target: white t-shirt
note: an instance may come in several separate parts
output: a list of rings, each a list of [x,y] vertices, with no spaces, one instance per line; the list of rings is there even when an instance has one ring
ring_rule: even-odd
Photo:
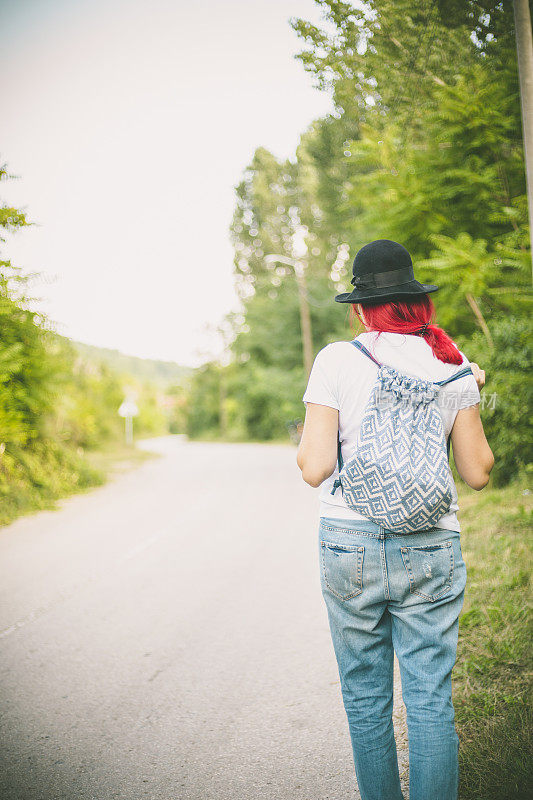
[[[345,463],[353,454],[362,417],[377,375],[378,367],[349,341],[339,341],[328,344],[316,355],[306,390],[302,398],[304,403],[310,402],[339,409],[339,429],[342,458]],[[417,335],[371,331],[363,333],[356,337],[380,363],[394,367],[400,371],[422,379],[439,381],[449,377],[460,370],[461,366],[442,362],[434,356],[431,348],[424,338]],[[439,403],[446,439],[450,433],[458,410],[480,403],[480,394],[474,377],[470,375],[442,387]],[[338,463],[332,475],[320,485],[320,516],[359,520],[368,519],[349,508],[344,501],[340,487],[332,496],[331,490],[338,473]],[[456,514],[458,508],[456,488],[453,484],[453,497],[449,512],[438,521],[436,527],[460,531],[460,526]],[[470,364],[462,352],[463,366]]]

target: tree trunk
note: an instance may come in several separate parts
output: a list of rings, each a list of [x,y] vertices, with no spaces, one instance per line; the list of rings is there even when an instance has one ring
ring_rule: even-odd
[[[228,418],[226,404],[227,393],[226,388],[226,377],[222,368],[219,375],[219,430],[222,438],[226,438],[228,427]]]
[[[472,310],[480,327],[482,330],[487,340],[488,344],[491,349],[494,349],[494,345],[492,337],[483,315],[476,300],[470,293],[466,293],[466,299]]]
[[[304,267],[300,266],[294,268],[298,286],[298,290],[300,311],[301,331],[303,344],[304,365],[306,374],[306,378],[308,378],[312,368],[313,358],[313,349],[310,312],[307,294],[307,290]]]
[[[533,46],[531,22],[528,0],[513,0],[516,39],[520,88],[524,148],[529,214],[530,243],[533,235]]]

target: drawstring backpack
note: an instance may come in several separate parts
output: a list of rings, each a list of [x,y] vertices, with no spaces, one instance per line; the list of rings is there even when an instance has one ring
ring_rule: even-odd
[[[431,528],[449,510],[452,499],[452,477],[449,465],[449,445],[446,441],[442,419],[437,403],[440,387],[473,373],[470,367],[463,368],[449,378],[438,382],[420,379],[400,372],[377,361],[362,343],[354,339],[351,343],[378,366],[377,379],[364,412],[353,456],[343,465],[339,433],[338,438],[338,477],[334,482],[331,495],[339,488],[348,507],[382,526],[400,533],[410,533]]]

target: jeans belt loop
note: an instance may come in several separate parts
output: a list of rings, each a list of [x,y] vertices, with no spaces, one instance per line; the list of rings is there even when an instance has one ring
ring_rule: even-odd
[[[379,532],[379,538],[381,539],[385,539],[385,535],[384,528],[381,524],[379,527],[380,534]]]

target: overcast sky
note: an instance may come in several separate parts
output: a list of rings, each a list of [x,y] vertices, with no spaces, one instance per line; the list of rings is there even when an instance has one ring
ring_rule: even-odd
[[[195,366],[221,353],[215,329],[226,312],[239,306],[233,289],[232,256],[228,232],[234,204],[233,191],[256,147],[265,145],[279,157],[291,157],[308,123],[331,110],[331,99],[313,88],[312,79],[294,57],[302,46],[287,22],[291,15],[320,20],[313,0],[85,0],[0,0],[1,159],[20,178],[0,186],[1,200],[26,209],[35,226],[10,237],[2,252],[17,264],[43,275],[33,292],[42,298],[38,307],[49,315],[60,333],[85,342],[115,348],[129,354],[173,360]]]

